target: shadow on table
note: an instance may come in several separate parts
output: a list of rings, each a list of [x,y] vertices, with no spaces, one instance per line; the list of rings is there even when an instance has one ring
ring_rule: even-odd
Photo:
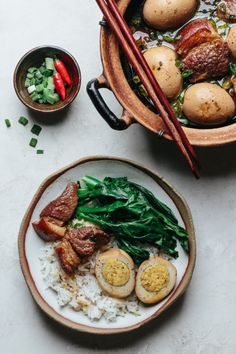
[[[43,113],[30,110],[29,109],[30,115],[33,119],[34,119],[36,123],[46,126],[47,125],[57,125],[62,123],[63,121],[67,119],[70,114],[71,107],[67,107],[63,110],[58,112],[52,113]]]
[[[218,177],[222,177],[236,172],[236,165],[235,161],[236,153],[236,144],[232,144],[223,146],[211,148],[195,148],[198,156],[201,163],[201,178],[208,178],[213,176]],[[154,160],[156,160],[157,169],[158,169],[158,165],[165,166],[170,169],[176,171],[180,175],[185,177],[190,176],[191,178],[191,173],[187,166],[185,161],[178,149],[174,143],[163,139],[161,140],[154,134],[144,129],[143,130],[143,134],[146,139],[146,145],[147,151]]]
[[[174,306],[169,309],[157,318],[140,328],[134,331],[120,334],[102,335],[91,334],[74,331],[67,328],[57,323],[51,319],[47,317],[44,313],[40,312],[43,318],[46,328],[51,331],[68,341],[73,345],[78,345],[80,349],[82,348],[96,350],[117,350],[123,348],[127,349],[137,343],[144,337],[152,336],[158,331],[160,327],[168,327],[168,323],[172,318],[176,318],[179,312],[184,310],[184,300],[186,295],[183,295],[175,304]]]

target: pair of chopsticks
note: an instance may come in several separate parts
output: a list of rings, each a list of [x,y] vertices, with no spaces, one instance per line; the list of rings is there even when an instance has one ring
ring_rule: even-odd
[[[141,80],[153,103],[163,120],[168,130],[196,178],[200,177],[198,170],[199,162],[196,153],[188,140],[168,100],[160,87],[136,42],[126,22],[120,12],[115,0],[96,0],[96,1],[102,12],[108,25],[116,36],[118,41],[134,70]]]

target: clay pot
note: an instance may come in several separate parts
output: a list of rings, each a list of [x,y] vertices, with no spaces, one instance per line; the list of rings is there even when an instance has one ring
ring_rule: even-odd
[[[168,132],[160,116],[154,113],[143,104],[135,94],[130,87],[122,67],[119,46],[114,35],[110,30],[108,26],[104,25],[104,21],[101,21],[100,46],[102,65],[103,63],[103,73],[97,78],[90,81],[87,86],[87,90],[90,97],[97,110],[105,120],[113,129],[120,130],[126,129],[133,123],[139,123],[151,131],[170,140],[172,139]],[[232,124],[226,126],[214,128],[193,128],[185,127],[183,128],[191,144],[195,146],[217,146],[227,144],[236,141],[236,124]],[[99,91],[100,88],[106,88],[112,91],[120,103],[123,107],[123,113],[120,119],[109,109]],[[118,2],[121,13],[125,14],[127,9],[132,0],[121,0]]]

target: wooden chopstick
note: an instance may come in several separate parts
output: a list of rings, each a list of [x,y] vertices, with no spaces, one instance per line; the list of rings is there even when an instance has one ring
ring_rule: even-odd
[[[170,118],[174,123],[177,130],[185,146],[189,151],[192,156],[197,163],[199,163],[197,156],[193,148],[189,142],[178,120],[175,115],[171,106],[168,100],[160,87],[144,57],[139,48],[133,36],[129,27],[121,14],[117,5],[114,0],[106,0],[108,7],[113,15],[116,19],[120,27],[120,28],[138,59],[141,63],[148,78],[159,97],[159,99],[164,106]]]
[[[141,80],[150,97],[152,100],[155,107],[159,112],[165,124],[172,136],[182,154],[190,167],[196,178],[199,178],[199,174],[196,165],[198,164],[198,160],[196,154],[188,140],[168,101],[157,82],[152,72],[138,47],[128,26],[122,16],[114,0],[96,0],[97,3],[104,15],[105,19],[116,36],[128,59],[134,70]]]

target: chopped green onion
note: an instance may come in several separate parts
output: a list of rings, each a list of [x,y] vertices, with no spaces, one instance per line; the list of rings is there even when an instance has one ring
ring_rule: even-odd
[[[46,98],[48,103],[53,104],[56,102],[55,97],[53,93],[49,93]]]
[[[46,77],[48,77],[52,76],[53,72],[52,70],[46,69],[44,73],[45,78]]]
[[[28,119],[22,116],[21,116],[18,121],[18,122],[24,126],[26,126],[28,123]]]
[[[30,85],[35,85],[36,83],[36,79],[34,77],[33,79],[31,79],[30,83],[32,84]]]
[[[38,142],[38,140],[34,138],[33,137],[30,141],[29,145],[34,148],[35,148]]]
[[[41,95],[36,92],[33,92],[30,96],[33,102],[35,102],[39,100],[40,98],[41,100]]]
[[[53,90],[54,90],[55,86],[54,84],[54,80],[53,77],[48,77],[47,80],[47,88]]]
[[[39,69],[39,71],[42,73],[40,74],[44,74],[45,70],[45,67],[42,65]]]
[[[31,86],[31,80],[27,78],[26,77],[25,84],[26,89],[27,88]]]
[[[5,119],[5,123],[7,127],[7,128],[11,127],[11,123],[9,119]]]
[[[37,150],[36,153],[39,154],[44,154],[44,150]]]
[[[44,85],[42,84],[40,84],[36,86],[36,90],[39,94],[39,92],[43,92],[44,89]]]
[[[43,78],[43,76],[41,72],[39,71],[41,70],[37,70],[35,74],[36,78],[39,79]]]
[[[61,100],[55,89],[53,74],[55,70],[54,63],[54,58],[46,57],[44,61],[40,67],[33,67],[29,68],[25,80],[25,86],[33,102],[37,102],[40,104],[54,104]]]
[[[31,85],[31,86],[27,88],[29,89],[27,89],[29,94],[33,94],[32,93],[37,90],[36,89],[35,85]]]
[[[48,70],[52,70],[52,72],[55,68],[54,67],[54,62],[53,58],[46,57],[45,59],[46,69]]]
[[[40,133],[42,129],[41,127],[35,124],[34,124],[31,130],[32,133],[38,136]]]
[[[28,69],[28,73],[33,74],[36,70],[37,72],[37,68],[35,67],[31,67]]]
[[[42,79],[37,79],[36,77],[35,82],[35,84],[36,86],[42,83],[43,79],[41,78]]]

